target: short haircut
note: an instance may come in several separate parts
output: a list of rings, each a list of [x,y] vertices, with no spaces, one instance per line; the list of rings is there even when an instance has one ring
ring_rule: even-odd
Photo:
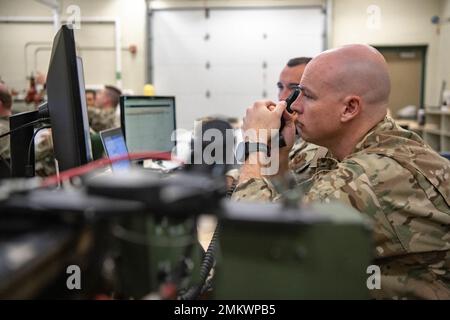
[[[287,64],[288,67],[295,67],[301,65],[306,65],[313,59],[309,57],[296,57],[298,58],[293,58],[288,61]]]
[[[119,104],[120,98],[120,97],[122,94],[121,90],[114,86],[108,85],[107,86],[106,84],[105,89],[112,102],[114,107],[115,107]]]
[[[8,110],[10,110],[12,107],[12,97],[10,93],[6,90],[0,89],[0,100],[2,103],[4,108]]]

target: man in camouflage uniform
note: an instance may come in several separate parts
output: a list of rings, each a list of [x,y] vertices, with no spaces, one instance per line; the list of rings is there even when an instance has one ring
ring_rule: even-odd
[[[299,137],[292,148],[289,155],[290,161],[289,166],[296,180],[300,180],[312,177],[317,167],[317,160],[326,156],[331,156],[326,148],[321,147],[304,141]],[[285,101],[299,84],[306,66],[312,59],[307,57],[297,57],[289,60],[279,75],[279,80],[277,83],[279,101]],[[239,178],[239,169],[233,169],[226,173],[228,187],[235,187]]]
[[[109,108],[104,108],[91,107],[87,109],[88,113],[89,124],[93,131],[97,133],[101,132],[101,131],[113,128],[116,126],[116,116],[115,109]]]
[[[101,131],[113,128],[117,126],[117,121],[116,108],[119,101],[121,92],[117,88],[110,86],[105,86],[105,88],[96,95],[96,107],[89,107],[87,111],[91,131],[91,135],[96,135]],[[42,139],[36,145],[36,169],[36,174],[43,177],[52,175],[56,173],[52,136],[50,129],[42,135]]]
[[[375,264],[381,267],[381,290],[371,290],[374,298],[393,298],[450,299],[450,163],[435,152],[415,133],[400,128],[386,113],[390,91],[390,80],[386,62],[380,53],[372,47],[361,45],[352,45],[322,53],[307,66],[300,85],[302,94],[292,107],[298,114],[297,118],[284,112],[286,103],[276,104],[270,101],[258,101],[248,110],[244,122],[244,129],[279,129],[281,115],[286,119],[286,125],[283,134],[289,146],[293,144],[296,123],[301,129],[302,137],[306,140],[328,148],[335,158],[319,158],[316,172],[311,179],[299,183],[304,192],[303,203],[339,201],[355,208],[372,222],[373,230]],[[242,169],[239,184],[233,198],[237,200],[277,201],[283,197],[272,182],[261,174],[262,167],[258,162],[258,157],[265,156],[260,152],[251,154]],[[280,169],[288,160],[288,155],[280,149]],[[271,136],[263,135],[254,142],[268,143]]]
[[[51,176],[56,174],[55,160],[54,153],[52,135],[50,128],[42,133],[41,138],[35,145],[35,172],[37,176],[44,177]]]
[[[93,108],[88,108],[88,112],[89,124],[94,131],[98,133],[98,132],[120,126],[120,122],[116,110],[119,104],[121,92],[120,90],[113,86],[105,86],[105,88],[101,90],[96,94],[95,107]]]

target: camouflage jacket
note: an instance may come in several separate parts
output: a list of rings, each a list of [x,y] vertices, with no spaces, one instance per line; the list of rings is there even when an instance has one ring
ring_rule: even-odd
[[[435,152],[416,134],[401,128],[390,118],[386,118],[370,131],[355,148],[352,153],[340,162],[330,158],[319,159],[316,174],[309,180],[300,185],[305,192],[303,203],[316,201],[323,202],[339,201],[355,208],[372,221],[375,250],[375,263],[381,267],[381,290],[372,291],[374,298],[399,298],[450,299],[450,163]],[[238,186],[232,198],[237,199],[276,201],[282,197],[273,184],[266,179],[251,179]]]
[[[42,138],[35,146],[35,171],[37,176],[45,177],[53,175],[56,173],[55,161],[52,136],[51,130],[47,130],[42,134]]]
[[[315,145],[304,141],[299,139],[294,145],[289,155],[289,167],[294,178],[297,183],[301,183],[304,181],[309,179],[315,174],[318,167],[319,159],[327,157],[331,157],[331,155],[326,148]]]
[[[89,125],[94,131],[98,133],[101,131],[113,128],[116,126],[116,112],[114,108],[104,108],[90,107],[88,109],[88,113]]]
[[[318,167],[318,160],[325,157],[331,157],[331,155],[327,149],[304,141],[298,138],[289,154],[289,163],[290,173],[292,174],[292,178],[299,184],[304,181],[310,179],[316,171]],[[229,186],[235,185],[239,179],[240,171],[239,169],[232,169],[226,173],[226,177],[231,180],[226,183]]]
[[[10,138],[11,137],[7,136],[0,139],[0,156],[5,159],[9,159],[10,157]],[[0,135],[5,133],[9,131],[9,117],[1,117],[0,120]]]

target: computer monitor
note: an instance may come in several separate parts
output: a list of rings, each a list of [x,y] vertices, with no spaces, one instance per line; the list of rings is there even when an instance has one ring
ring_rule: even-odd
[[[59,171],[62,171],[83,165],[92,160],[92,153],[86,103],[83,70],[81,59],[76,57],[76,50],[73,30],[67,26],[63,25],[54,38],[50,62],[47,77],[47,84],[48,106],[50,117],[55,157],[58,162]]]
[[[176,127],[175,97],[150,96],[122,96],[120,101],[121,113],[121,123],[129,153],[156,151],[159,152],[171,152],[176,145],[175,139],[171,139]]]

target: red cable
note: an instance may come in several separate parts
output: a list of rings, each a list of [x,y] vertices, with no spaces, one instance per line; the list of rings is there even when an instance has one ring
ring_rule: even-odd
[[[41,185],[42,187],[46,187],[54,185],[70,179],[74,177],[80,176],[88,173],[92,171],[122,160],[137,160],[142,159],[165,160],[169,160],[177,162],[183,165],[183,161],[172,157],[170,152],[143,152],[141,153],[135,153],[127,154],[110,158],[104,158],[94,161],[82,166],[70,169],[60,173],[59,175],[57,174],[44,179]]]

